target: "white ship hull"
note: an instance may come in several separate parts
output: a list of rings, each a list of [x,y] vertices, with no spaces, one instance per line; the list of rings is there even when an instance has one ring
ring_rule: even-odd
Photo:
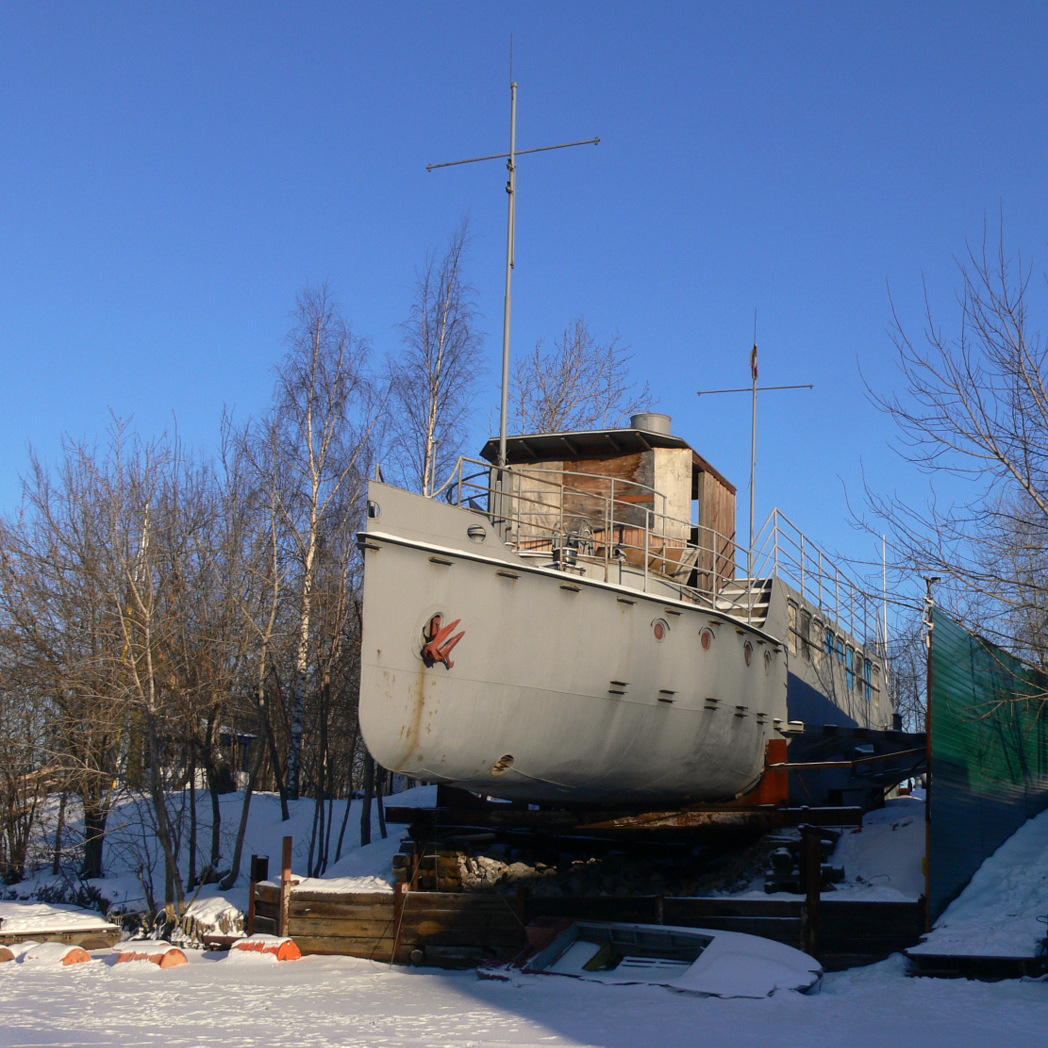
[[[619,803],[728,799],[754,785],[763,769],[766,744],[787,721],[787,655],[784,645],[747,622],[682,599],[680,590],[650,577],[639,590],[622,564],[610,582],[549,566],[505,547],[485,514],[427,499],[375,482],[368,493],[373,514],[360,541],[366,552],[360,720],[371,755],[384,767],[429,782],[450,783],[490,795],[536,801]],[[429,660],[421,654],[431,640]]]

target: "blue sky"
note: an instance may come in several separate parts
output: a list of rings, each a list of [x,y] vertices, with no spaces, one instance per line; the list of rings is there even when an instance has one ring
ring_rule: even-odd
[[[506,225],[505,167],[499,161],[427,173],[425,165],[508,148],[510,33],[519,92],[518,149],[600,136],[602,144],[520,158],[513,342],[519,352],[557,335],[579,313],[599,337],[618,333],[677,431],[739,485],[744,535],[749,462],[749,398],[696,398],[695,390],[745,385],[756,309],[762,383],[815,383],[813,392],[766,393],[759,408],[758,519],[777,504],[814,537],[853,556],[876,555],[876,546],[849,527],[846,495],[861,503],[861,469],[878,488],[899,487],[920,499],[924,480],[887,450],[893,427],[866,399],[859,371],[884,392],[895,388],[888,288],[906,325],[922,323],[922,280],[945,327],[954,323],[957,257],[1003,214],[1006,241],[1037,269],[1044,260],[1048,212],[1048,6],[1041,3],[583,3],[66,2],[0,4],[0,347],[7,398],[0,420],[0,512],[14,510],[29,445],[50,460],[64,437],[102,439],[113,412],[147,435],[172,430],[203,451],[214,445],[224,407],[242,418],[265,410],[297,291],[327,279],[355,329],[380,352],[397,346],[416,267],[468,213],[474,235],[470,270],[486,320],[489,393],[476,410],[476,446],[496,424]],[[1044,281],[1034,283],[1031,305],[1044,304]]]

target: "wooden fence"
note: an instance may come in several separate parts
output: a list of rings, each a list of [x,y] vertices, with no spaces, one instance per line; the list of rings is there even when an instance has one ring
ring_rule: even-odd
[[[509,960],[525,946],[524,926],[539,916],[662,924],[747,932],[802,948],[808,914],[804,901],[765,899],[629,897],[547,897],[405,891],[345,894],[289,889],[285,930],[280,928],[280,886],[261,882],[255,889],[255,932],[291,935],[304,953],[339,954],[404,964],[413,962],[446,967],[472,966],[485,960]],[[925,925],[921,903],[870,902],[824,897],[819,902],[815,954],[829,971],[869,963],[916,944]]]

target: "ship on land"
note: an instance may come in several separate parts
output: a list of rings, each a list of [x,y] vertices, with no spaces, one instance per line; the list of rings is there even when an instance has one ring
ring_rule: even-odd
[[[365,554],[360,719],[367,745],[380,765],[417,779],[460,787],[489,796],[536,803],[661,805],[728,801],[752,791],[764,772],[769,743],[803,732],[803,722],[881,731],[893,727],[883,648],[878,641],[878,603],[777,510],[747,552],[736,543],[735,486],[673,430],[667,415],[634,415],[629,428],[508,436],[505,463],[497,464],[498,441],[489,441],[478,460],[462,459],[444,488],[427,498],[376,480],[369,485],[367,526],[358,539]]]

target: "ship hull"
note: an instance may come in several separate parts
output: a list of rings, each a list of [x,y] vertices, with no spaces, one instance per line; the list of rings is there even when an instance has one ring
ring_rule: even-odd
[[[422,780],[452,784],[495,796],[539,802],[649,803],[728,799],[751,787],[762,773],[766,743],[787,719],[787,655],[780,642],[738,619],[670,596],[560,570],[522,556],[502,545],[484,514],[422,498],[380,483],[369,490],[369,523],[360,540],[365,552],[360,721],[370,752],[382,766]]]

